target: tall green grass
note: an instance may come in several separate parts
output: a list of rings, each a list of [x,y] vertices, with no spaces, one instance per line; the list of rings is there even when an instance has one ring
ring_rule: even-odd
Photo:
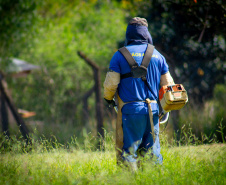
[[[133,173],[125,166],[116,164],[116,160],[114,148],[114,138],[112,133],[105,132],[106,136],[104,140],[94,137],[90,134],[86,134],[80,143],[76,137],[72,137],[70,142],[61,145],[53,135],[49,140],[42,136],[42,139],[32,139],[32,145],[26,145],[26,142],[17,138],[4,138],[1,140],[0,159],[0,184],[10,184],[14,185],[19,184],[65,184],[132,184],[183,184],[218,184],[225,184],[226,180],[226,144],[221,143],[217,143],[217,141],[209,140],[207,145],[201,145],[202,142],[194,139],[194,135],[187,133],[186,137],[182,137],[179,147],[177,141],[169,141],[169,138],[163,132],[161,135],[162,154],[164,159],[163,165],[157,165],[151,160],[143,160],[143,167],[139,169],[137,173]],[[96,143],[102,143],[98,148]]]

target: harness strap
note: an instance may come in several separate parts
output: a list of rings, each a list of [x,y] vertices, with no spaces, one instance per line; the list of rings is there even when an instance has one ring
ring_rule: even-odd
[[[123,47],[119,49],[120,53],[124,56],[130,66],[131,67],[129,68],[138,67],[138,64],[137,63],[130,53],[126,47]]]
[[[148,44],[145,54],[142,61],[141,66],[145,66],[143,67],[148,68],[149,64],[153,54],[154,48],[154,46],[149,44]]]
[[[132,72],[128,72],[130,73],[121,74],[120,77],[122,79],[126,78],[133,77],[133,76]]]
[[[141,64],[140,67],[141,68],[143,68],[147,70],[148,67],[154,50],[154,46],[149,44],[148,44]],[[131,69],[139,67],[137,63],[129,51],[126,47],[123,47],[119,49],[119,52],[124,56],[128,63]],[[130,73],[121,74],[121,79],[132,77],[133,77],[133,76],[132,72],[128,72]]]

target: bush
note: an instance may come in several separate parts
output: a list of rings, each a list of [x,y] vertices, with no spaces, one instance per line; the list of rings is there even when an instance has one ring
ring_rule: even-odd
[[[179,123],[180,127],[180,133],[184,132],[186,133],[191,131],[192,129],[192,133],[200,140],[203,140],[204,138],[215,139],[220,142],[224,142],[225,140],[226,139],[222,137],[222,134],[226,135],[226,117],[225,112],[226,96],[225,98],[226,90],[226,86],[223,84],[219,84],[215,86],[214,91],[214,95],[213,99],[209,100],[204,103],[204,106],[195,104],[189,103],[181,110],[180,111]]]

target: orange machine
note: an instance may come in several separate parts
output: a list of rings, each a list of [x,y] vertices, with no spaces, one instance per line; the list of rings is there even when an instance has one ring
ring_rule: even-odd
[[[162,107],[165,112],[168,112],[172,110],[178,110],[184,107],[184,105],[188,102],[188,98],[187,93],[185,89],[182,84],[174,84],[176,85],[171,85],[167,86],[167,85],[162,87],[159,92],[159,97],[160,103]]]

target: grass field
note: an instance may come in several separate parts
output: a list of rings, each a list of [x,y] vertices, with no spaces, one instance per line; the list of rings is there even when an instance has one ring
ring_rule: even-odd
[[[75,184],[157,184],[165,184],[169,185],[180,184],[200,184],[221,185],[226,184],[226,144],[215,144],[192,146],[194,145],[182,146],[179,147],[167,145],[162,145],[162,154],[164,158],[163,165],[157,165],[152,161],[144,161],[143,169],[139,169],[137,173],[133,173],[125,167],[116,165],[116,162],[113,143],[108,144],[105,151],[92,150],[88,142],[84,144],[85,148],[60,146],[55,143],[55,146],[51,148],[46,141],[42,140],[42,144],[36,145],[29,152],[25,152],[20,142],[12,144],[10,150],[1,150],[0,159],[0,185],[10,184],[14,185],[19,184],[62,184],[66,185]]]

